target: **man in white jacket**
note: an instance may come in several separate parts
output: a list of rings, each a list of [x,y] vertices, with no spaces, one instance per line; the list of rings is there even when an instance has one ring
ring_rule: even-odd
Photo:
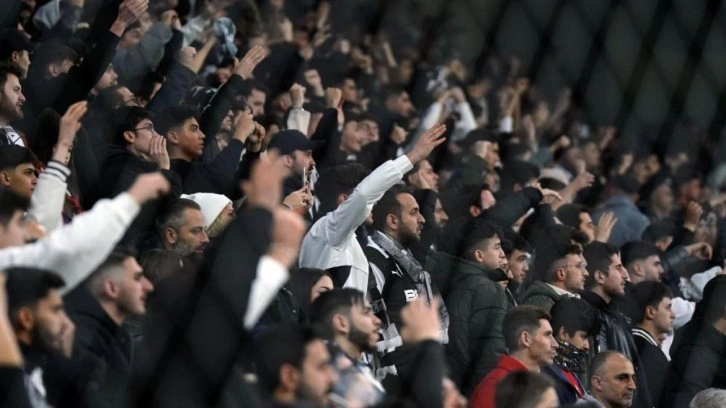
[[[444,141],[442,136],[446,130],[445,125],[437,125],[425,132],[419,139],[411,151],[395,160],[384,163],[358,184],[353,191],[345,191],[343,186],[330,185],[330,194],[321,192],[319,196],[321,203],[321,209],[329,209],[330,212],[321,217],[311,228],[303,240],[299,262],[301,267],[315,268],[334,271],[334,282],[344,282],[343,287],[350,287],[367,293],[369,272],[367,259],[355,235],[355,231],[369,217],[372,207],[389,188],[400,182],[405,174],[412,169],[414,164],[424,160],[432,151]],[[318,190],[325,190],[324,175],[321,175]]]

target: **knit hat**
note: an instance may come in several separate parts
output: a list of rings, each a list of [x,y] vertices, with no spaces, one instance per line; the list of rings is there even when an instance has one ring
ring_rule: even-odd
[[[232,204],[231,200],[225,196],[220,194],[206,193],[196,193],[189,195],[182,195],[181,198],[192,200],[200,206],[205,220],[205,228],[209,228],[225,208],[228,204]]]

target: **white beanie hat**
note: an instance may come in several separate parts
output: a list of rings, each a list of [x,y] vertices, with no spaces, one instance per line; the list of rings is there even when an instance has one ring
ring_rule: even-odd
[[[189,195],[181,194],[181,198],[192,200],[200,206],[205,220],[205,228],[209,228],[219,215],[226,208],[228,204],[232,204],[231,200],[225,196],[220,194],[206,193],[197,193]]]

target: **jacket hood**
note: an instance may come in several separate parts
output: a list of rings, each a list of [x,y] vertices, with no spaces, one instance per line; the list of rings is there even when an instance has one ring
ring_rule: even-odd
[[[84,286],[80,286],[67,294],[64,298],[67,311],[69,315],[73,315],[73,320],[82,320],[84,325],[92,326],[95,329],[102,329],[111,333],[115,333],[120,328],[105,311],[97,299]]]

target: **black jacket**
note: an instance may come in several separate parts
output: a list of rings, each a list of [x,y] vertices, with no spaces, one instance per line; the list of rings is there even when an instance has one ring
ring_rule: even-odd
[[[553,365],[542,367],[542,373],[550,377],[555,383],[555,389],[557,393],[560,406],[561,405],[574,404],[579,400],[579,395],[577,390],[565,375],[563,369],[553,363]],[[583,391],[585,387],[581,382],[577,374],[573,373]]]
[[[100,406],[117,407],[125,404],[127,390],[132,374],[131,368],[133,351],[131,337],[126,330],[111,319],[94,296],[84,287],[79,287],[65,296],[65,303],[69,316],[76,325],[73,352],[75,358],[95,358],[96,362],[94,379],[89,402],[93,406]]]
[[[656,407],[661,407],[661,398],[667,378],[670,364],[666,355],[654,342],[656,341],[648,334],[638,329],[633,329],[633,339],[640,358],[641,367],[634,367],[644,371],[647,375],[648,385],[648,389],[650,393],[651,399]]]
[[[222,194],[233,200],[241,197],[241,192],[237,184],[235,176],[241,159],[244,144],[238,140],[234,139],[209,163],[205,164],[200,161],[189,162],[182,159],[171,160],[171,170],[177,173],[182,178],[182,189],[185,194],[192,194],[200,192]]]
[[[610,350],[619,352],[628,357],[635,367],[641,366],[638,352],[630,332],[630,321],[616,309],[614,302],[607,303],[603,298],[591,291],[585,291],[581,297],[596,310],[599,327],[599,331],[590,350],[595,353]],[[650,408],[654,406],[651,400],[646,373],[642,370],[636,370],[636,377],[637,388],[633,402],[633,408]]]
[[[708,388],[726,388],[726,335],[719,332],[710,324],[698,318],[691,321],[677,331],[670,351],[672,359],[663,401],[666,408],[672,407],[676,408],[687,406],[691,400],[698,392]]]
[[[503,288],[492,279],[491,275],[498,275],[497,271],[486,271],[482,266],[438,251],[434,256],[436,261],[431,273],[433,282],[442,284],[440,288],[450,317],[449,343],[446,349],[452,379],[466,395],[470,395],[478,384],[497,363],[499,356],[506,353],[502,331],[502,323],[508,309],[508,302]]]

